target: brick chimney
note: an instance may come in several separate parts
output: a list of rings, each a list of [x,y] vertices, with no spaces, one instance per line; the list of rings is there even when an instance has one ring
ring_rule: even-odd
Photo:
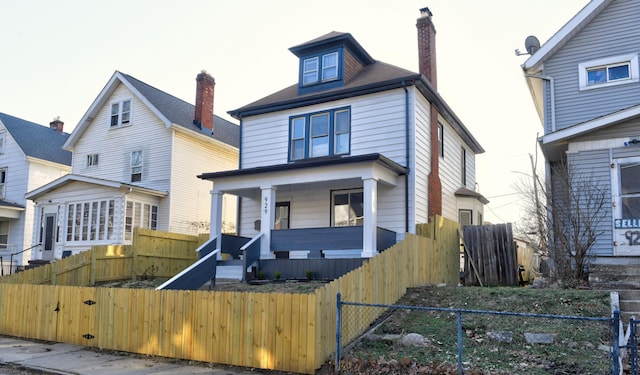
[[[53,121],[49,123],[51,129],[53,129],[60,133],[64,132],[63,131],[63,128],[64,122],[61,121],[59,116],[56,116]]]
[[[197,75],[196,80],[197,81],[194,123],[204,131],[206,129],[212,133],[213,133],[214,119],[213,113],[214,99],[214,91],[215,81],[213,77],[203,70]]]
[[[436,31],[432,21],[432,13],[427,7],[420,9],[421,17],[417,19],[418,43],[419,71],[431,84],[433,89],[437,91],[436,47],[435,40]],[[428,213],[429,217],[442,214],[442,186],[439,174],[439,162],[440,154],[439,149],[439,134],[438,109],[435,103],[431,103],[430,112],[431,163],[431,169],[428,179]],[[440,136],[445,137],[442,133]]]
[[[435,39],[436,31],[432,21],[432,12],[426,7],[421,9],[420,8],[421,16],[417,21],[418,37],[419,71],[422,74],[429,80],[434,88],[437,88],[436,53],[436,48]]]

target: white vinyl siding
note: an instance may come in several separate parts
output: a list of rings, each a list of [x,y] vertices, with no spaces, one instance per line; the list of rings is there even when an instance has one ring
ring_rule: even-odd
[[[446,147],[451,152],[447,152],[445,158],[441,158],[439,166],[441,185],[442,183],[442,212],[443,216],[454,221],[458,221],[459,216],[458,211],[458,199],[455,195],[455,192],[462,187],[475,191],[475,158],[472,152],[467,149],[465,153],[466,159],[465,163],[466,169],[466,184],[462,186],[461,179],[462,172],[461,167],[463,164],[461,150],[464,144],[462,140],[442,118],[441,122],[444,126],[444,131]]]
[[[430,103],[419,94],[416,104],[415,121],[415,143],[411,143],[411,153],[413,160],[411,169],[415,172],[411,177],[411,184],[417,181],[414,189],[409,191],[415,191],[415,200],[410,197],[409,202],[415,202],[415,224],[422,223],[427,223],[429,219],[428,214],[428,177],[431,170],[430,115]],[[414,155],[414,149],[422,150],[421,152]],[[411,92],[415,95],[415,90]]]
[[[640,49],[640,39],[636,37],[640,31],[640,8],[634,1],[614,1],[608,6],[544,64],[543,74],[554,78],[555,90],[556,128],[558,130],[637,104],[637,99],[640,95],[640,83],[636,82],[589,90],[579,91],[579,79],[578,68],[579,64],[590,61],[633,53],[637,54]],[[547,101],[545,105],[545,133],[550,132],[550,105]],[[545,95],[549,95],[548,89]]]
[[[174,148],[174,156],[171,166],[171,192],[169,205],[171,214],[169,227],[170,231],[189,234],[195,234],[209,231],[211,196],[210,192],[212,188],[211,182],[195,177],[202,173],[237,169],[237,154],[234,149],[226,146],[215,146],[210,143],[199,142],[181,133],[175,133]],[[237,208],[236,198],[231,196],[224,196],[224,204],[223,223],[232,223],[234,227]],[[198,223],[207,225],[199,226]]]
[[[170,168],[171,160],[172,140],[171,131],[164,126],[153,112],[147,108],[145,104],[132,94],[124,85],[120,84],[108,100],[106,105],[101,109],[75,145],[72,165],[74,173],[108,180],[129,182],[131,177],[130,159],[132,151],[143,150],[143,182],[145,187],[162,191],[169,191],[169,176],[167,172]],[[128,98],[132,100],[132,108],[136,108],[131,113],[131,122],[136,125],[113,129],[110,125],[111,102],[124,100]],[[95,153],[100,149],[100,156],[99,165],[87,168],[87,156]]]
[[[290,110],[254,116],[243,120],[243,134],[242,168],[248,168],[288,163],[289,139],[289,119],[297,116],[345,107],[351,107],[351,156],[373,153],[380,153],[400,164],[405,165],[405,95],[402,89],[379,93]]]

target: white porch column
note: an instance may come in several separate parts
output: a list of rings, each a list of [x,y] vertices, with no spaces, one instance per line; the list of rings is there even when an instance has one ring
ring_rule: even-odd
[[[221,233],[222,229],[223,193],[219,191],[213,190],[210,192],[211,196],[210,227],[210,238],[217,238],[216,243],[216,249],[221,249]],[[221,252],[219,252],[217,256],[218,260],[221,260]]]
[[[275,259],[275,255],[270,251],[271,235],[271,231],[273,228],[275,217],[276,188],[272,186],[267,186],[265,187],[261,187],[261,201],[260,208],[261,218],[260,229],[262,234],[260,246],[260,259]]]
[[[377,240],[376,236],[377,222],[377,180],[372,178],[363,179],[364,208],[363,237],[363,250],[360,256],[368,258],[377,254]]]

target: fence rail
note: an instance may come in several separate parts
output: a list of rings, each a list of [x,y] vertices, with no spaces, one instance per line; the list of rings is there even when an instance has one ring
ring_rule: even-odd
[[[63,342],[145,354],[266,369],[312,374],[333,355],[336,327],[336,296],[338,292],[354,301],[369,303],[394,303],[411,287],[438,283],[456,284],[459,276],[459,261],[458,224],[441,218],[419,228],[432,234],[430,238],[407,233],[404,240],[376,256],[367,260],[364,265],[310,293],[274,293],[129,289],[16,284],[0,283],[0,333],[14,336]],[[112,248],[122,252],[122,272],[127,272],[130,247]],[[94,270],[95,280],[117,274],[107,275],[112,266]],[[88,259],[78,257],[75,270],[83,270]],[[359,322],[365,327],[377,317],[373,316]],[[51,282],[51,275],[41,275],[42,282]],[[107,254],[94,253],[96,261],[101,256],[109,258]],[[88,276],[84,274],[73,281],[83,280]],[[62,281],[62,275],[57,275],[54,280]],[[138,255],[139,262],[144,262],[143,256]],[[146,269],[141,265],[136,273]]]
[[[134,232],[133,245],[116,245],[94,246],[89,250],[80,253],[54,262],[7,276],[0,277],[0,283],[39,284],[77,286],[92,286],[100,282],[128,279],[149,278],[170,278],[197,260],[196,248],[207,239],[208,235],[193,236],[136,228]]]

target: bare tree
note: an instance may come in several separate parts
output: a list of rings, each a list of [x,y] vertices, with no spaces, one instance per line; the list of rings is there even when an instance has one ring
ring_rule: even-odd
[[[524,180],[522,185],[517,188],[523,196],[526,215],[519,229],[534,239],[540,249],[545,249],[552,262],[552,276],[560,280],[569,287],[585,280],[587,276],[586,272],[590,257],[590,252],[598,237],[605,232],[604,221],[610,207],[608,186],[600,182],[591,174],[579,172],[564,161],[551,164],[549,170],[551,179],[545,181],[536,171],[536,164],[531,156],[533,174],[530,179]]]

